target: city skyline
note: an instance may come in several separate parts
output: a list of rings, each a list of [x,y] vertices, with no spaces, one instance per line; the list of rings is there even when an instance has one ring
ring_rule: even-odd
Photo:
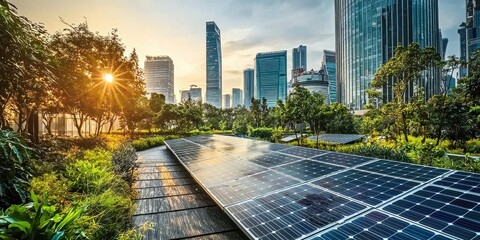
[[[129,53],[135,48],[140,57],[140,62],[144,61],[146,55],[168,55],[175,61],[175,93],[179,101],[178,90],[187,89],[193,84],[205,89],[205,22],[214,21],[222,28],[223,56],[223,94],[230,92],[232,88],[243,88],[243,69],[253,68],[255,53],[287,49],[291,49],[300,45],[308,46],[308,58],[309,68],[320,69],[323,57],[323,50],[335,50],[334,1],[257,1],[248,2],[232,1],[206,1],[198,2],[185,0],[175,1],[141,1],[137,2],[125,1],[93,1],[69,2],[53,0],[37,1],[22,1],[16,0],[11,2],[17,6],[20,14],[27,16],[34,22],[44,23],[47,30],[51,33],[67,27],[60,21],[59,16],[67,22],[78,24],[86,19],[91,29],[102,34],[108,33],[112,28],[118,28],[120,36]],[[457,31],[459,26],[465,19],[465,1],[439,0],[440,27],[444,37],[450,38],[446,55],[459,55],[459,39]],[[290,50],[287,54],[287,73],[290,80],[291,61],[292,57]],[[322,12],[321,16],[314,13]]]

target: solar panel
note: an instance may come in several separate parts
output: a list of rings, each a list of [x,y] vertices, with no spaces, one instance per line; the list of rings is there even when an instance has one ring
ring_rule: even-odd
[[[227,210],[252,237],[256,239],[295,239],[307,237],[328,225],[351,216],[366,208],[366,206],[360,204],[322,190],[306,184],[251,200],[227,208]]]
[[[373,172],[380,173],[388,175],[422,182],[426,182],[431,180],[448,172],[450,170],[424,166],[405,163],[392,161],[380,160],[357,168],[360,169]]]
[[[167,146],[207,192],[245,232],[251,239],[302,239],[306,238],[329,239],[442,239],[449,238],[472,239],[480,238],[480,175],[411,164],[298,147],[224,136],[211,135],[179,140],[166,140]],[[173,191],[192,191],[186,187],[193,183],[180,178],[172,179],[162,173],[155,175],[141,175],[146,180],[138,181],[134,187],[147,187],[141,196],[147,200],[152,196],[168,195],[168,193],[148,192],[148,187],[161,186],[170,186]],[[163,165],[150,165],[143,167],[171,167]]]
[[[286,174],[287,175],[306,181],[325,175],[344,169],[343,167],[336,166],[322,163],[312,160],[303,160],[292,163],[273,168],[275,170]]]
[[[236,180],[228,182],[210,189],[210,190],[224,206],[226,206],[243,201],[271,192],[289,187],[299,183],[299,181],[285,176],[274,171],[271,170],[252,175]]]
[[[356,170],[348,170],[313,182],[313,184],[317,185],[353,198],[368,204],[375,206],[393,198],[419,185],[419,183],[390,177]]]
[[[289,155],[277,153],[267,153],[269,154],[264,154],[257,156],[245,158],[250,161],[263,166],[266,167],[272,167],[300,160],[301,158]]]
[[[384,207],[384,210],[421,224],[462,239],[471,239],[478,238],[480,234],[480,196],[456,190],[452,190],[444,187],[431,186],[427,186],[413,193]]]
[[[421,240],[425,239],[434,240],[444,240],[450,239],[433,231],[412,223],[403,220],[385,213],[374,210],[366,214],[364,214],[339,226],[334,227],[326,232],[319,234],[311,239],[313,240],[346,239],[364,239],[373,240],[396,239],[400,240],[413,239]]]
[[[329,154],[319,155],[321,156],[312,157],[311,159],[317,160],[323,162],[350,167],[370,161],[374,160],[374,158],[352,155],[337,153],[327,153]]]
[[[327,153],[326,151],[319,150],[302,147],[293,147],[285,149],[278,151],[287,154],[301,157],[306,158],[308,158],[316,156]]]
[[[345,144],[353,142],[361,139],[365,137],[364,135],[350,134],[323,134],[318,136],[319,141],[323,142],[339,144]],[[316,141],[317,140],[317,136],[310,136],[312,137],[307,138],[312,141]]]

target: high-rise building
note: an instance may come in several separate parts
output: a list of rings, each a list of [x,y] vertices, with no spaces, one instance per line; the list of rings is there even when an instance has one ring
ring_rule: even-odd
[[[301,45],[297,48],[293,48],[292,53],[292,70],[298,69],[303,68],[301,69],[307,70],[307,47],[302,45]]]
[[[251,98],[254,97],[254,69],[248,68],[243,71],[244,77],[244,99],[243,97],[244,102],[244,106],[248,109],[250,108],[251,102]]]
[[[238,88],[233,88],[232,91],[232,108],[236,107],[240,105],[243,105],[242,96],[242,90]]]
[[[480,48],[480,0],[466,0],[466,21],[461,24],[458,31],[460,39],[460,60],[464,61],[468,61],[472,56],[475,51]],[[468,73],[467,67],[463,66],[460,69],[460,77],[465,77]]]
[[[173,62],[171,58],[167,56],[147,56],[144,65],[146,88],[147,94],[156,93],[164,95],[166,103],[175,103],[174,86],[174,66]]]
[[[206,87],[207,85],[206,94],[206,102],[218,108],[222,108],[222,62],[221,45],[220,30],[215,22],[211,21],[206,23]]]
[[[182,90],[181,93],[181,101],[185,101],[189,98],[193,101],[202,101],[202,88],[199,88],[195,85],[191,85],[190,89],[188,90]]]
[[[322,68],[327,76],[329,92],[329,99],[330,103],[338,102],[337,101],[337,92],[336,63],[336,55],[334,51],[324,50],[323,53],[323,61]]]
[[[223,109],[231,108],[231,103],[230,105],[231,101],[230,103],[231,99],[231,95],[230,94],[226,94],[224,95],[223,96]]]
[[[277,100],[285,101],[287,92],[287,76],[286,71],[287,67],[286,63],[287,59],[287,51],[278,51],[274,52],[257,53],[255,60],[255,98],[260,99],[266,98],[268,107],[275,107]]]
[[[312,70],[308,71],[304,71],[300,73],[295,74],[292,80],[292,88],[298,85],[303,87],[311,92],[317,92],[321,94],[325,97],[325,103],[330,104],[329,83],[327,73],[322,69],[318,71]]]
[[[393,56],[395,48],[400,44],[406,46],[416,41],[421,47],[432,46],[440,52],[439,20],[438,15],[438,0],[372,0],[368,1],[348,0],[335,0],[336,48],[337,90],[337,99],[342,103],[354,109],[362,109],[365,104],[369,102],[367,90],[371,81],[377,70]],[[410,85],[406,95],[407,99],[414,94],[415,86],[424,89],[426,99],[440,91],[440,70],[433,68],[422,72],[415,85]],[[390,101],[393,97],[392,85],[394,79],[390,79],[387,85],[382,88],[383,100]]]

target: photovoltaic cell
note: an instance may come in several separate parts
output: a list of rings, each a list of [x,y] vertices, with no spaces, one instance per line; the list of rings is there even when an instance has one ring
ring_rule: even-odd
[[[213,195],[225,206],[244,201],[264,194],[289,187],[299,183],[296,179],[290,178],[271,170],[269,170],[258,174],[252,175],[217,186],[210,189]]]
[[[449,171],[449,170],[430,167],[419,165],[410,164],[392,161],[382,160],[377,161],[363,166],[358,167],[358,169],[389,175],[395,177],[401,177],[407,179],[419,181],[424,182],[431,180]]]
[[[273,168],[275,170],[302,180],[307,181],[325,175],[344,169],[343,167],[336,166],[322,163],[317,161],[311,160],[303,160],[292,163]]]
[[[333,164],[340,165],[348,167],[352,167],[359,164],[365,163],[369,161],[374,160],[374,158],[344,154],[338,153],[328,153],[326,154],[310,158],[312,159],[327,163],[331,163]]]
[[[272,167],[292,162],[300,160],[301,158],[289,155],[282,154],[278,153],[269,153],[262,155],[253,157],[249,157],[245,158],[247,159],[251,162],[261,165],[265,167]]]
[[[419,185],[419,183],[390,177],[356,170],[349,170],[312,182],[314,184],[356,199],[368,204],[375,206],[393,198]]]
[[[353,215],[367,207],[360,204],[332,194],[311,186],[305,184],[296,187],[244,202],[240,204],[227,207],[227,211],[255,238],[262,239],[295,239],[308,236],[330,224]]]
[[[313,149],[301,147],[293,147],[285,149],[278,151],[284,153],[291,155],[307,158],[313,157],[322,154],[326,153],[328,152],[324,151]]]
[[[341,144],[345,144],[359,140],[365,137],[364,135],[348,134],[323,134],[318,136],[319,141],[323,142]],[[316,141],[318,137],[314,136],[307,138],[312,141]]]
[[[434,184],[464,191],[467,191],[480,194],[480,175],[471,173],[463,172],[456,172],[438,181],[434,182]]]
[[[378,211],[373,211],[363,215],[320,234],[311,239],[318,240],[343,239],[363,239],[374,240],[395,239],[410,240],[408,239],[423,240],[445,240],[449,238],[417,225],[405,221]]]
[[[478,239],[480,232],[480,196],[442,187],[432,186],[428,186],[388,205],[383,208],[385,210],[421,224],[462,239]]]

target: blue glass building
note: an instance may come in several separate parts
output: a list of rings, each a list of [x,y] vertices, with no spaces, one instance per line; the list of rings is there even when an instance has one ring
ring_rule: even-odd
[[[466,0],[466,21],[460,25],[460,29],[458,31],[460,39],[460,60],[466,61],[470,59],[472,55],[476,50],[480,48],[480,0]],[[465,77],[468,73],[467,67],[460,67],[460,77]]]
[[[293,48],[292,53],[292,69],[298,69],[303,68],[301,69],[307,70],[307,50],[306,46],[301,45],[297,48]]]
[[[337,101],[337,91],[336,64],[336,60],[335,53],[334,51],[324,50],[323,53],[323,64],[322,68],[326,74],[327,76],[328,83],[329,89],[329,95],[330,103],[338,102]]]
[[[222,62],[221,45],[220,30],[214,21],[206,23],[206,103],[210,104],[218,108],[222,108]]]
[[[244,99],[243,97],[244,102],[244,106],[248,109],[250,108],[251,102],[251,98],[254,97],[254,69],[248,68],[243,71],[244,77]]]
[[[432,46],[440,51],[441,37],[439,33],[438,12],[438,0],[335,0],[336,47],[337,77],[337,100],[342,103],[354,109],[362,109],[364,105],[368,103],[368,95],[366,91],[374,75],[380,66],[388,61],[394,54],[395,48],[400,44],[406,46],[413,42],[417,43],[422,47]],[[438,69],[433,68],[423,72],[421,77],[412,84],[407,91],[406,98],[411,97],[416,89],[423,88],[427,99],[440,91],[440,73]],[[382,90],[384,103],[393,99],[392,85],[394,79],[390,79],[388,83]]]
[[[243,105],[242,96],[242,90],[238,88],[233,88],[232,91],[232,103],[231,107],[234,108],[240,105],[240,106]]]
[[[286,71],[287,67],[286,63],[287,59],[287,51],[278,51],[274,52],[258,53],[255,59],[255,98],[259,99],[266,98],[267,100],[268,107],[275,107],[278,99],[285,101],[287,93],[287,76]]]

